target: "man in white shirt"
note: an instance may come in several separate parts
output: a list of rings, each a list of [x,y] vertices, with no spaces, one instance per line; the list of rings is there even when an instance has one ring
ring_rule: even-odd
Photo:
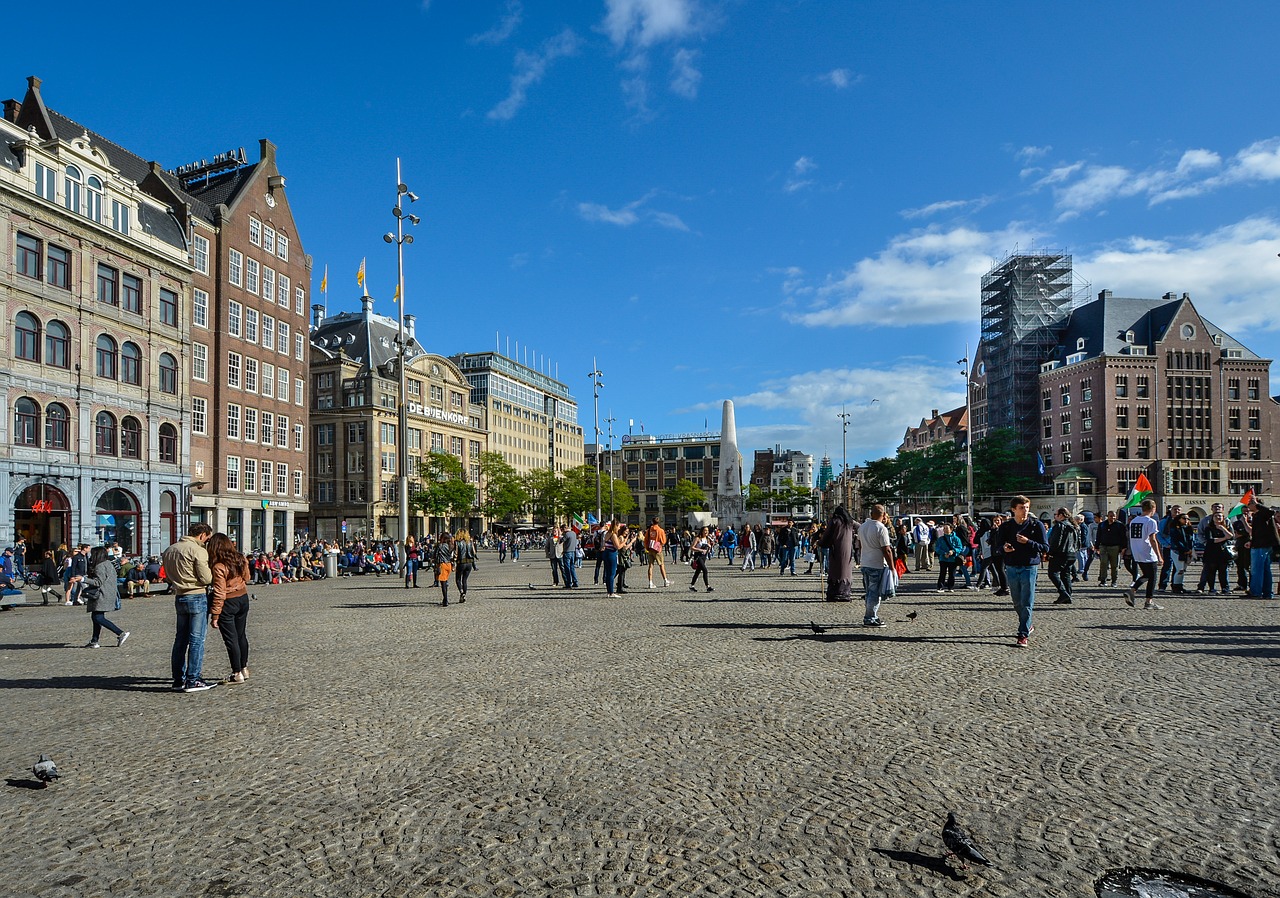
[[[1139,569],[1139,577],[1126,592],[1125,603],[1134,608],[1138,588],[1145,584],[1145,610],[1164,610],[1152,600],[1157,576],[1157,568],[1161,561],[1161,551],[1158,539],[1159,525],[1153,516],[1156,509],[1156,501],[1146,498],[1141,504],[1141,513],[1129,520],[1127,526],[1130,554]]]
[[[921,519],[917,518],[912,529],[912,537],[914,545],[914,571],[926,571],[931,569],[931,560],[929,543],[930,527]]]
[[[858,536],[861,547],[861,570],[864,582],[865,598],[864,627],[885,627],[878,615],[884,577],[893,564],[892,539],[882,519],[885,513],[884,505],[872,505],[868,519],[859,527]]]

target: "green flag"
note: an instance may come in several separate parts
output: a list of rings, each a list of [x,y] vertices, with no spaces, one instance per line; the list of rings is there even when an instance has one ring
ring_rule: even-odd
[[[1152,495],[1153,491],[1149,482],[1144,474],[1140,474],[1123,509],[1127,509],[1140,506],[1141,502]]]

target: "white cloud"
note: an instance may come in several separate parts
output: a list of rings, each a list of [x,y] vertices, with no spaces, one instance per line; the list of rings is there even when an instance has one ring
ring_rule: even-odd
[[[1015,152],[1014,157],[1020,161],[1027,162],[1045,155],[1052,150],[1052,146],[1047,145],[1042,147],[1029,145],[1021,148]]]
[[[791,173],[784,185],[784,190],[788,193],[793,193],[808,187],[812,186],[816,183],[814,179],[809,178],[805,176],[817,169],[818,165],[811,157],[801,156],[792,166]]]
[[[579,216],[587,221],[629,227],[642,222],[652,223],[665,228],[687,232],[691,229],[674,213],[645,208],[650,201],[658,195],[658,191],[652,190],[642,197],[617,209],[613,209],[604,204],[584,202],[578,204],[577,209]]]
[[[676,51],[672,61],[670,86],[673,92],[680,96],[691,100],[696,98],[702,75],[694,64],[697,57],[697,51],[681,48]]]
[[[846,68],[838,68],[819,76],[819,80],[823,82],[831,85],[837,89],[842,90],[859,81],[860,77],[855,75],[852,71]]]
[[[521,0],[507,0],[505,12],[496,25],[488,31],[472,36],[468,42],[472,44],[488,44],[495,45],[503,43],[512,36],[523,20],[523,8]]]
[[[1276,302],[1280,277],[1280,221],[1267,217],[1255,217],[1203,234],[1159,240],[1132,236],[1086,257],[1076,256],[1075,267],[1097,289],[1110,289],[1117,296],[1159,297],[1167,292],[1189,293],[1199,312],[1248,345],[1249,330],[1280,330],[1280,303]]]
[[[519,51],[515,58],[515,68],[511,80],[511,90],[507,97],[487,113],[489,119],[504,121],[512,119],[525,102],[528,89],[541,81],[550,66],[556,59],[576,54],[581,41],[573,30],[567,28],[545,42],[538,52]]]
[[[981,197],[973,200],[954,200],[940,201],[918,208],[902,210],[899,214],[908,219],[926,218],[937,214],[965,209],[979,210],[992,202],[992,197]]]
[[[829,327],[848,325],[901,327],[954,322],[970,325],[978,319],[978,280],[991,267],[993,259],[1005,256],[1011,246],[1035,244],[1038,234],[1016,223],[998,231],[988,232],[965,227],[923,229],[896,236],[877,256],[862,258],[846,271],[828,276],[823,282],[810,288],[816,299],[809,309],[793,314],[790,319],[803,325]]]

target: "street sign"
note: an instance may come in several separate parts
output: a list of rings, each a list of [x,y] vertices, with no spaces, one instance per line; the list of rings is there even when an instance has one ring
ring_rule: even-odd
[[[341,532],[345,534],[348,529],[347,521],[343,519],[341,526]]]

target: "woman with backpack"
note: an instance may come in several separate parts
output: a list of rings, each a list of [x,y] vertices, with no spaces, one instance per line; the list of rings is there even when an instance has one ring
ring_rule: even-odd
[[[474,542],[471,538],[469,532],[461,528],[455,536],[455,555],[456,559],[455,580],[459,593],[459,603],[464,603],[466,599],[469,575],[476,568],[478,556]]]

